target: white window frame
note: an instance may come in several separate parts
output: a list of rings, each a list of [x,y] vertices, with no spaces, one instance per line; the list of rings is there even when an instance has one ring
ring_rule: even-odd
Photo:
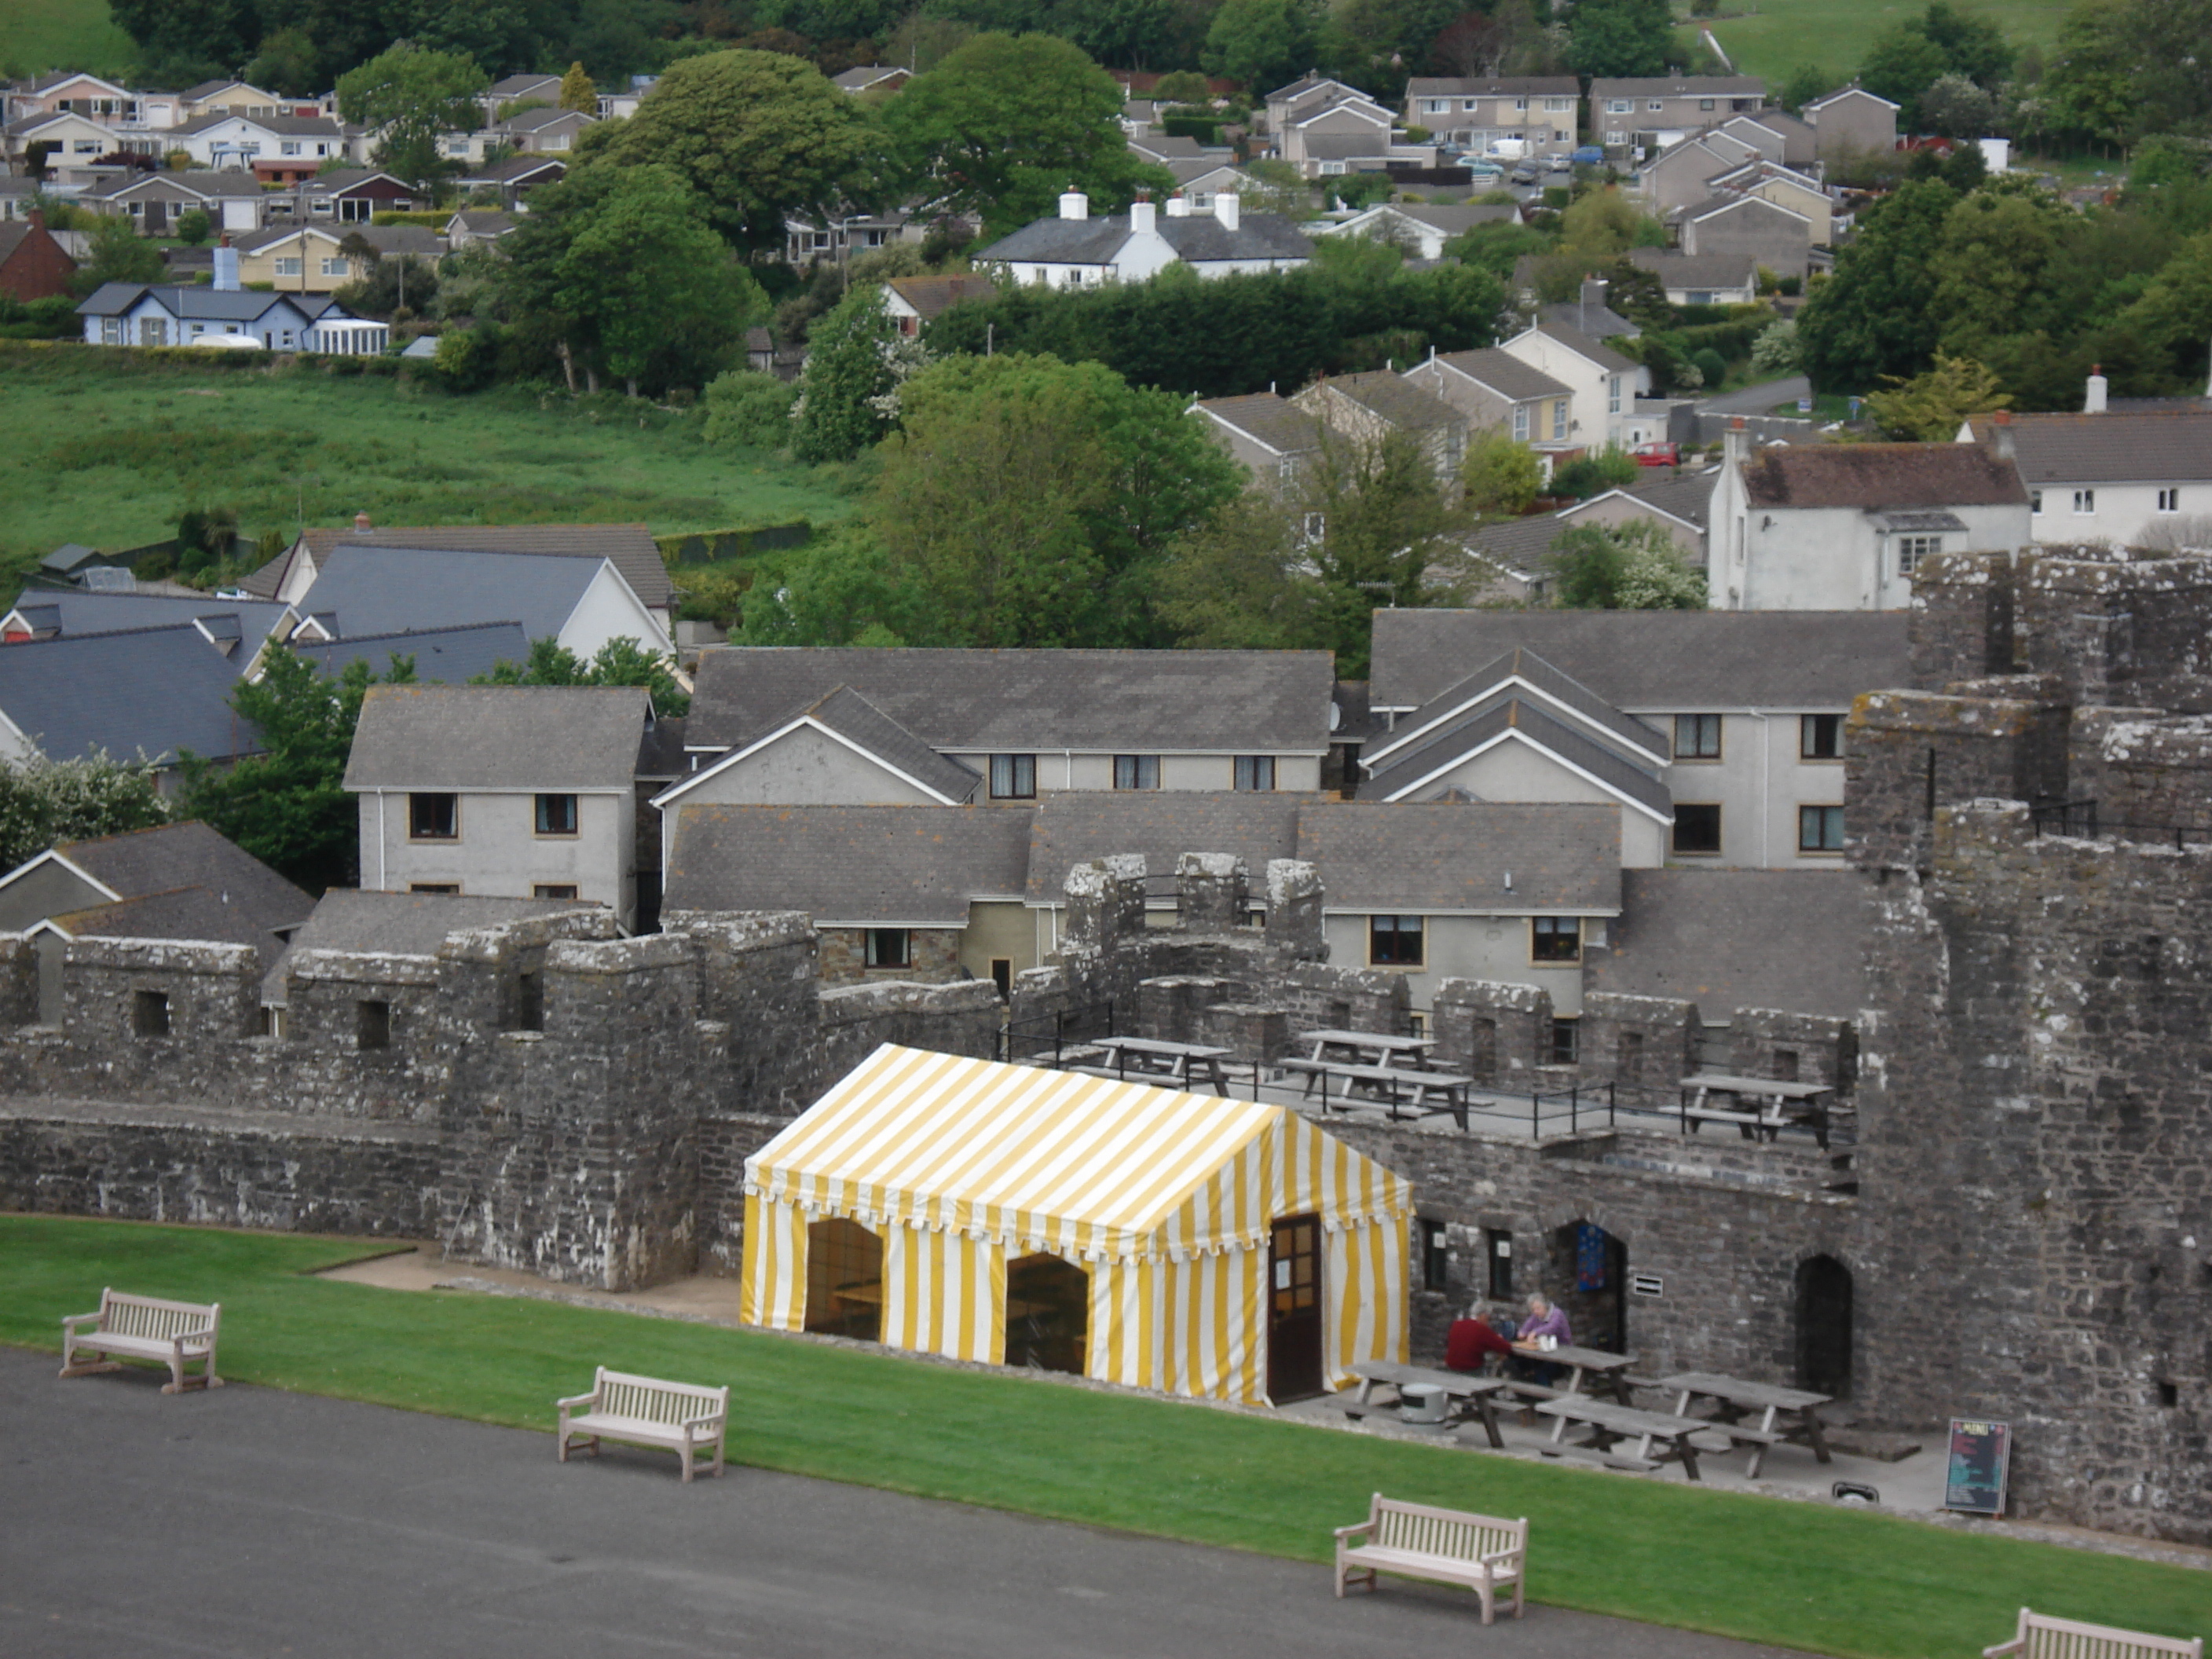
[[[1620,375],[1615,374],[1608,376],[1608,414],[1619,416],[1622,407]]]
[[[1564,441],[1568,436],[1569,423],[1568,417],[1568,400],[1565,398],[1553,398],[1553,441]]]
[[[2179,490],[2178,487],[2160,488],[2157,492],[2155,511],[2160,514],[2174,514],[2179,511]]]
[[[1528,407],[1525,404],[1516,404],[1514,409],[1514,421],[1513,435],[1516,441],[1525,442],[1528,441],[1530,431],[1530,416]]]
[[[1908,577],[1915,572],[1923,559],[1942,553],[1944,538],[1939,534],[1929,535],[1902,535],[1896,538],[1898,574]]]
[[[2094,516],[2096,511],[2095,491],[2094,488],[2075,489],[2073,493],[2073,514],[2081,516]]]
[[[320,275],[328,277],[346,277],[349,276],[349,258],[343,254],[324,257],[320,262]]]
[[[277,256],[274,260],[274,272],[276,276],[300,276],[302,273],[302,259],[301,256]]]
[[[1628,100],[1607,100],[1605,112],[1609,114],[1626,114],[1631,112],[1632,106],[1632,101]]]

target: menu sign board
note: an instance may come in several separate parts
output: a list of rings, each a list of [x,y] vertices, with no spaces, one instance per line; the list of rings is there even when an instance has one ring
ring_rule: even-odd
[[[2010,1447],[2009,1424],[1985,1420],[1951,1419],[1949,1426],[1948,1459],[1944,1506],[1947,1510],[2002,1516],[2005,1505]]]

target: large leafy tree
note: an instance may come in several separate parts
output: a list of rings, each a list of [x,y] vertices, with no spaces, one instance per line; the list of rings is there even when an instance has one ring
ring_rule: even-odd
[[[118,762],[101,753],[83,758],[56,762],[35,757],[21,763],[0,761],[0,867],[12,869],[60,842],[93,838],[154,826],[170,821],[170,814],[150,764]]]
[[[1812,295],[1800,317],[1800,349],[1806,372],[1822,390],[1856,391],[1869,387],[1885,376],[1910,377],[1928,366],[1940,336],[1940,321],[1932,307],[1938,278],[1934,267],[1949,214],[1960,200],[1956,191],[1939,179],[1910,180],[1866,212],[1856,240],[1840,253],[1834,275]]]
[[[854,185],[870,144],[867,130],[856,102],[803,60],[769,52],[732,49],[684,58],[672,64],[630,119],[603,128],[596,158],[627,166],[659,165],[675,169],[698,195],[706,221],[735,247],[765,251],[782,243],[785,215],[828,203]]]
[[[1665,71],[1674,54],[1672,10],[1666,0],[1585,0],[1571,15],[1569,64],[1580,75],[1600,77],[1656,76]]]
[[[1208,71],[1243,82],[1261,94],[1289,82],[1314,58],[1317,33],[1307,8],[1297,0],[1223,0],[1208,29],[1200,60]]]
[[[88,236],[88,254],[72,282],[78,293],[88,295],[104,283],[112,282],[143,283],[159,283],[167,270],[158,247],[137,234],[130,220],[120,216],[103,216],[94,221]]]
[[[600,162],[578,167],[568,178],[534,196],[532,210],[505,244],[510,256],[503,286],[508,312],[553,332],[568,362],[594,385],[602,374],[623,381],[629,391],[702,385],[727,365],[747,327],[767,313],[766,296],[708,225],[698,197],[673,169],[659,166],[619,167]]]
[[[1999,26],[1989,19],[1942,0],[1932,0],[1923,15],[1893,25],[1877,35],[1861,69],[1860,82],[1867,89],[1901,105],[1900,123],[1906,131],[1922,131],[1925,123],[1919,100],[1942,78],[1956,76],[1986,91],[1994,91],[2010,77],[2015,54]]]
[[[793,414],[793,451],[801,461],[816,462],[850,460],[886,434],[896,417],[896,389],[924,361],[921,348],[902,337],[885,309],[882,289],[870,284],[855,289],[811,327],[808,357]]]
[[[1654,520],[1637,520],[1619,526],[1584,525],[1565,530],[1555,541],[1547,559],[1558,604],[1563,608],[1623,610],[1698,610],[1707,608],[1709,597],[1707,575],[1690,564],[1666,530]]]
[[[501,685],[640,687],[650,690],[655,712],[663,716],[681,716],[689,712],[690,698],[674,677],[672,661],[665,655],[649,650],[634,638],[620,637],[606,641],[593,656],[586,659],[550,637],[532,641],[525,662],[499,661],[489,673],[474,678],[472,684]]]
[[[1893,381],[1890,389],[1873,393],[1866,399],[1867,415],[1884,437],[1904,441],[1941,442],[1954,440],[1962,423],[1971,416],[2008,407],[2011,402],[1995,375],[1977,361],[1938,354],[1933,368],[1908,380]]]
[[[980,34],[906,85],[884,112],[884,125],[907,185],[954,210],[981,214],[988,234],[1000,234],[1054,211],[1058,196],[1072,185],[1090,193],[1095,210],[1109,211],[1125,204],[1140,185],[1166,191],[1173,181],[1164,171],[1139,161],[1129,149],[1119,124],[1123,98],[1116,84],[1073,44],[1045,34]]]
[[[455,128],[471,129],[477,125],[476,100],[489,84],[489,77],[468,55],[428,48],[402,41],[341,76],[337,84],[340,109],[344,119],[381,131],[375,155],[377,165],[419,186],[437,177],[446,168],[437,148],[440,133]]]

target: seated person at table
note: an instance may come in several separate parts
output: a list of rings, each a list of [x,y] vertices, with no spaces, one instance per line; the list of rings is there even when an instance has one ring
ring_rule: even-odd
[[[1554,1337],[1560,1346],[1572,1344],[1571,1329],[1565,1313],[1540,1292],[1531,1294],[1528,1300],[1531,1317],[1519,1326],[1515,1340],[1516,1345],[1532,1345],[1540,1337]],[[1517,1375],[1532,1376],[1540,1382],[1549,1385],[1559,1372],[1558,1365],[1529,1360],[1516,1355],[1512,1364]]]
[[[1474,1308],[1470,1308],[1466,1316],[1455,1321],[1448,1331],[1445,1362],[1447,1370],[1474,1374],[1483,1370],[1490,1354],[1511,1355],[1509,1335],[1499,1332],[1481,1318]]]

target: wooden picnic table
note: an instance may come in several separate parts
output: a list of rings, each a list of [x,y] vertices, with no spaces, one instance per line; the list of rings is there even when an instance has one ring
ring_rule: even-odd
[[[1700,1420],[1640,1410],[1622,1404],[1578,1395],[1565,1395],[1537,1404],[1535,1410],[1559,1419],[1552,1439],[1557,1443],[1570,1423],[1589,1426],[1594,1433],[1589,1445],[1601,1452],[1608,1451],[1616,1442],[1634,1438],[1638,1445],[1630,1462],[1648,1470],[1659,1466],[1650,1452],[1654,1441],[1664,1442],[1668,1455],[1680,1459],[1689,1480],[1699,1481],[1696,1448],[1689,1437],[1705,1425]]]
[[[1284,1071],[1304,1076],[1304,1097],[1310,1099],[1318,1083],[1323,1112],[1330,1109],[1329,1081],[1335,1079],[1345,1085],[1340,1103],[1356,1097],[1384,1105],[1391,1120],[1401,1119],[1400,1106],[1411,1106],[1416,1117],[1447,1112],[1465,1130],[1473,1079],[1447,1073],[1328,1060],[1291,1058],[1280,1062]]]
[[[1702,1397],[1717,1402],[1716,1417],[1708,1420],[1716,1430],[1753,1444],[1747,1478],[1758,1479],[1768,1446],[1784,1441],[1799,1441],[1811,1448],[1820,1464],[1832,1462],[1816,1408],[1832,1398],[1812,1392],[1746,1381],[1720,1374],[1686,1372],[1661,1378],[1659,1387],[1679,1394],[1674,1414],[1686,1419],[1692,1401]],[[1743,1420],[1753,1413],[1761,1413],[1755,1427],[1745,1428]]]
[[[1408,1069],[1424,1069],[1428,1051],[1436,1047],[1436,1038],[1334,1029],[1322,1029],[1298,1033],[1296,1042],[1312,1045],[1308,1059],[1316,1062],[1334,1060],[1389,1066],[1403,1065]],[[1328,1052],[1331,1048],[1345,1051],[1334,1055]]]
[[[1513,1355],[1522,1359],[1568,1367],[1571,1372],[1561,1396],[1579,1395],[1586,1373],[1608,1384],[1618,1403],[1626,1407],[1633,1402],[1625,1374],[1636,1357],[1564,1344],[1547,1352],[1516,1342],[1512,1345]]]
[[[1127,1080],[1170,1079],[1187,1088],[1200,1081],[1226,1097],[1229,1085],[1219,1062],[1234,1053],[1231,1048],[1132,1036],[1106,1036],[1091,1039],[1088,1046],[1104,1050],[1111,1060],[1103,1066],[1075,1066],[1073,1069]]]
[[[1356,1418],[1370,1403],[1375,1385],[1380,1383],[1395,1389],[1402,1400],[1404,1389],[1416,1385],[1439,1388],[1460,1404],[1455,1408],[1462,1419],[1470,1410],[1483,1425],[1491,1447],[1502,1449],[1504,1445],[1496,1413],[1494,1396],[1506,1389],[1506,1379],[1433,1369],[1388,1361],[1359,1361],[1350,1367],[1360,1382],[1353,1401],[1340,1407]]]
[[[1828,1085],[1703,1073],[1683,1078],[1679,1084],[1679,1109],[1683,1132],[1693,1135],[1705,1121],[1736,1123],[1744,1139],[1776,1140],[1782,1127],[1801,1124],[1812,1129],[1821,1149],[1828,1147],[1830,1109],[1826,1097],[1835,1093]],[[1715,1095],[1729,1097],[1738,1103],[1731,1107],[1711,1105],[1707,1102]],[[1742,1109],[1745,1101],[1752,1103],[1751,1110]]]

